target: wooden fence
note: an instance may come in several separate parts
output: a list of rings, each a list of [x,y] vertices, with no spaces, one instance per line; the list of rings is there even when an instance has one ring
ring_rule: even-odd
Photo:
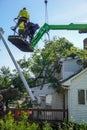
[[[12,114],[14,115],[15,119],[19,119],[22,111],[26,112],[27,114],[30,118],[31,119],[34,121],[47,121],[45,120],[50,121],[63,121],[65,119],[67,122],[68,120],[68,109],[62,110],[64,109],[19,109],[21,108],[15,109],[12,108],[8,110],[11,111]]]

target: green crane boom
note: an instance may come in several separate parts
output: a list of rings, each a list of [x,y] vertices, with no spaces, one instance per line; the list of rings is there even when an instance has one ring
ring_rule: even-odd
[[[32,42],[31,40],[32,44],[31,47],[34,48],[44,34],[50,30],[79,30],[80,33],[87,33],[87,24],[75,24],[71,23],[68,25],[48,25],[46,22],[40,29],[37,34],[33,37]]]

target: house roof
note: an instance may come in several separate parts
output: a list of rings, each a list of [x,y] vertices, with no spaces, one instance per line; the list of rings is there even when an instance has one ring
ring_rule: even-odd
[[[63,86],[65,86],[69,87],[71,83],[71,81],[82,75],[83,75],[83,73],[87,72],[87,68],[86,68],[81,71],[73,75],[66,79],[61,82]]]

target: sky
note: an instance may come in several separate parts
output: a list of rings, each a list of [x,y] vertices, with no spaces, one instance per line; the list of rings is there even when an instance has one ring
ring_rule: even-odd
[[[11,51],[16,61],[23,58],[24,56],[27,58],[29,58],[31,54],[32,53],[26,52],[22,52],[8,41],[8,36],[13,34],[12,29],[11,31],[10,27],[15,25],[14,21],[13,20],[18,14],[19,10],[23,8],[24,7],[26,7],[30,13],[30,21],[34,23],[38,23],[40,26],[41,27],[45,22],[45,5],[44,0],[0,0],[0,27],[2,27],[4,31],[4,35],[3,35],[7,43],[7,44]],[[71,23],[75,23],[76,24],[80,23],[85,24],[87,23],[87,0],[71,0],[73,1],[68,0],[64,1],[65,0],[48,0],[47,8],[48,16],[48,24],[57,25],[67,25]],[[50,34],[50,39],[51,39],[55,36],[60,37],[64,37],[71,42],[77,47],[81,49],[83,49],[83,41],[87,36],[87,34],[79,34],[78,31],[56,30],[52,30],[48,33]],[[3,66],[9,67],[12,71],[15,67],[4,45],[1,39],[0,41],[0,68]],[[43,37],[38,43],[38,47],[44,47],[44,35]]]

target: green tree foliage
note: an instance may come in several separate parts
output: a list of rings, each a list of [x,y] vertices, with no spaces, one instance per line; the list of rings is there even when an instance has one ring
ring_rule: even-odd
[[[57,77],[56,78],[56,73],[60,73],[61,67],[62,66],[58,63],[58,59],[66,57],[70,57],[74,58],[75,56],[79,56],[81,59],[86,60],[87,58],[87,51],[77,48],[69,41],[65,38],[58,38],[54,37],[52,41],[46,43],[43,49],[36,49],[33,54],[32,54],[30,58],[26,59],[25,55],[22,59],[21,58],[18,62],[19,65],[22,69],[22,71],[25,77],[28,82],[29,86],[31,87],[39,85],[43,86],[43,84],[47,83],[51,83],[52,86],[56,88],[56,87],[60,86],[60,83]],[[2,67],[1,70],[0,80],[0,84],[3,86],[9,86],[9,84],[14,84],[15,87],[18,87],[19,91],[23,93],[25,91],[26,91],[24,86],[21,80],[17,71],[15,70],[11,73],[9,69],[10,68]]]
[[[8,88],[10,86],[11,82],[11,74],[10,69],[5,67],[4,65],[0,70],[1,70],[0,74],[1,72],[0,79],[0,83],[2,87],[3,85],[3,88]]]
[[[52,41],[48,42],[47,43],[43,49],[41,50],[39,50],[39,49],[35,51],[30,62],[32,64],[29,66],[31,71],[35,77],[35,78],[32,80],[36,82],[35,86],[38,85],[42,85],[42,87],[44,83],[48,83],[48,82],[52,83],[54,87],[59,86],[59,84],[58,80],[55,76],[55,73],[58,72],[59,65],[58,64],[58,59],[66,57],[70,57],[74,58],[76,56],[80,56],[78,57],[85,58],[86,60],[87,56],[87,52],[83,50],[77,48],[70,42],[65,38],[61,38],[57,39],[55,37]],[[57,82],[54,82],[55,81]]]

